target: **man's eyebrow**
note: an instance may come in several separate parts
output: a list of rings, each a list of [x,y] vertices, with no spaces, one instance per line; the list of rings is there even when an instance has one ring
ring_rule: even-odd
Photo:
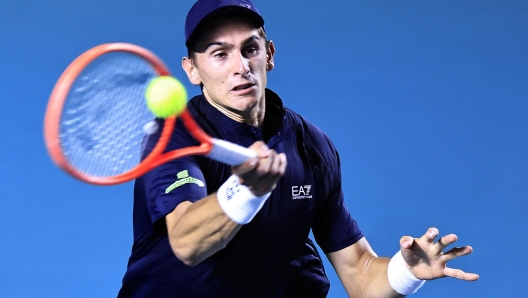
[[[232,47],[232,45],[228,43],[224,42],[221,42],[215,41],[210,43],[205,46],[203,52],[205,52],[209,47],[217,45],[217,46],[226,47]]]
[[[203,51],[205,52],[208,48],[212,46],[229,47],[233,47],[233,45],[226,42],[213,41],[205,46]],[[253,41],[254,40],[260,40],[260,38],[256,35],[254,35],[246,39],[242,42],[242,45],[245,45]]]
[[[244,40],[242,44],[245,45],[253,41],[253,40],[257,40],[257,41],[261,39],[256,35],[254,35],[250,37],[245,40]]]

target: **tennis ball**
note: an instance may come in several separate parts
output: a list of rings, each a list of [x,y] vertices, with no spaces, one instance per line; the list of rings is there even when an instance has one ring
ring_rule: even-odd
[[[151,112],[157,117],[164,118],[174,115],[179,115],[184,110],[186,105],[187,93],[184,86],[176,79],[170,76],[160,76],[151,80],[145,92],[146,103]]]

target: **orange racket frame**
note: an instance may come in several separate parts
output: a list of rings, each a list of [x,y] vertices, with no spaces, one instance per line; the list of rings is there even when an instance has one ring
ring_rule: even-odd
[[[163,62],[154,54],[148,50],[136,45],[125,43],[110,43],[97,46],[87,51],[74,60],[61,75],[52,92],[46,110],[44,122],[44,135],[46,145],[52,159],[58,166],[77,179],[96,185],[111,185],[123,183],[136,178],[156,167],[171,160],[190,155],[209,155],[214,147],[214,142],[218,140],[211,137],[200,128],[186,108],[179,116],[188,130],[201,145],[183,148],[162,154],[170,140],[175,124],[177,116],[171,116],[166,119],[158,142],[149,155],[136,166],[127,172],[113,176],[105,177],[100,177],[89,175],[77,169],[69,162],[62,149],[60,137],[60,126],[61,116],[66,99],[74,82],[85,67],[97,58],[104,54],[117,51],[131,53],[139,56],[149,62],[160,75],[170,75],[170,72]],[[247,157],[251,157],[254,153],[247,148],[239,147],[242,151],[246,151]],[[230,146],[240,146],[229,143]]]

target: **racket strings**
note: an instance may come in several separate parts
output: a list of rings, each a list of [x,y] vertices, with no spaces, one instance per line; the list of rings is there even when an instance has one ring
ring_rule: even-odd
[[[118,175],[130,170],[139,164],[140,153],[143,136],[143,126],[154,118],[146,106],[144,99],[146,84],[158,74],[149,63],[136,55],[123,52],[111,52],[98,57],[83,70],[73,84],[65,103],[61,119],[60,136],[63,153],[74,167],[87,174],[98,177],[108,177]]]

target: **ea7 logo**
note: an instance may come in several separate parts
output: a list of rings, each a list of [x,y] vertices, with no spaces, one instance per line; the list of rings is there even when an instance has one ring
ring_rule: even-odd
[[[310,195],[311,187],[313,186],[309,185],[303,185],[299,186],[292,186],[292,199],[296,200],[297,199],[311,199],[312,197],[312,195]]]

